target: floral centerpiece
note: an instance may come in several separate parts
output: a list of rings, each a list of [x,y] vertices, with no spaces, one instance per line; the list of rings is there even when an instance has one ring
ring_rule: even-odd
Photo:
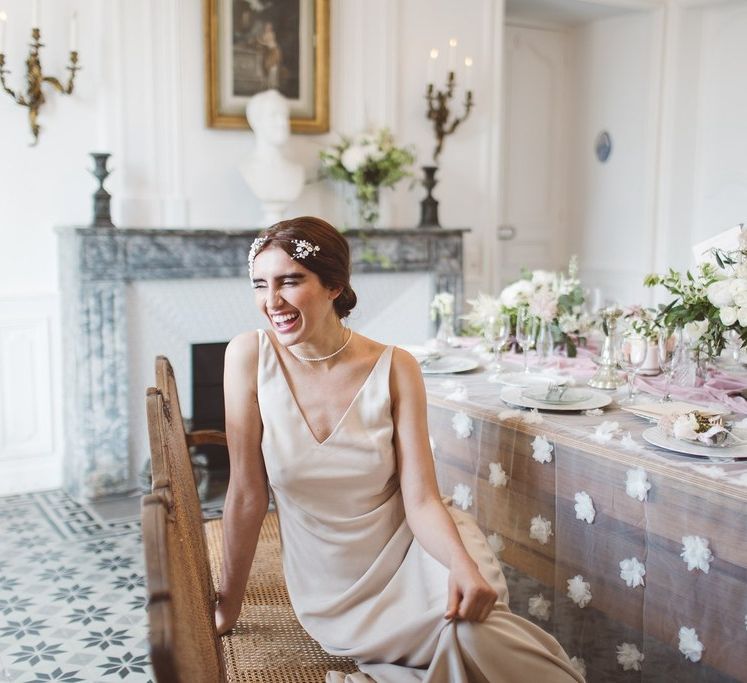
[[[477,299],[466,301],[473,309],[464,317],[471,329],[476,332],[481,332],[484,325],[490,316],[500,312],[510,314],[514,325],[518,309],[527,305],[531,313],[543,322],[550,323],[554,344],[565,347],[568,357],[575,357],[578,343],[585,343],[585,337],[591,325],[590,317],[583,312],[584,295],[578,275],[577,259],[574,255],[569,262],[568,271],[559,273],[542,270],[524,271],[520,279],[504,288],[497,298],[481,294]]]
[[[392,187],[404,178],[412,176],[410,168],[414,161],[414,153],[409,148],[396,146],[392,135],[386,128],[378,131],[362,133],[351,138],[342,137],[340,142],[322,150],[320,154],[323,175],[352,185],[355,190],[355,197],[358,203],[359,217],[365,227],[375,225],[379,216],[379,192],[381,187]]]
[[[643,284],[650,287],[661,285],[675,298],[662,308],[657,317],[660,324],[672,328],[683,327],[685,338],[691,346],[711,359],[720,355],[726,345],[726,335],[733,334],[740,339],[742,348],[747,345],[747,252],[740,250],[729,251],[713,250],[714,262],[701,262],[694,273],[688,270],[684,275],[670,268],[666,275],[653,274],[646,277]]]

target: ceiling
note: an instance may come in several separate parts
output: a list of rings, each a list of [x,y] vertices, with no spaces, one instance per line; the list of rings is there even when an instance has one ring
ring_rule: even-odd
[[[506,18],[510,20],[517,20],[535,23],[572,26],[626,13],[634,9],[639,9],[647,3],[639,3],[637,7],[630,7],[638,3],[633,2],[626,7],[624,2],[619,1],[606,4],[602,1],[586,0],[506,0]]]

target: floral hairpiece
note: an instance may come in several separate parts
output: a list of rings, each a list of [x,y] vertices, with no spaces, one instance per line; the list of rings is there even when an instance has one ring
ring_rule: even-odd
[[[311,243],[306,240],[295,240],[290,240],[295,246],[294,252],[290,257],[296,260],[302,260],[311,255],[315,255],[320,251],[320,247]],[[248,255],[248,268],[251,280],[253,277],[253,272],[254,260],[268,238],[266,237],[257,237],[252,243]]]
[[[259,237],[254,239],[250,247],[248,255],[248,267],[250,279],[253,279],[253,271],[254,261],[256,256],[263,246],[267,239],[266,237]]]

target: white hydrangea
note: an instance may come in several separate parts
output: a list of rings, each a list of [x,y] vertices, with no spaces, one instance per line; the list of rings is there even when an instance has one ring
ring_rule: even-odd
[[[473,423],[471,418],[464,412],[456,412],[452,419],[452,426],[458,439],[466,439],[471,436],[473,429]]]
[[[467,484],[459,483],[454,486],[452,497],[453,504],[465,511],[473,505],[473,498],[471,489]]]
[[[539,412],[536,408],[521,413],[521,418],[524,423],[529,424],[539,424],[544,422],[544,418]]]
[[[574,656],[575,657],[571,657],[570,662],[572,667],[582,678],[586,679],[586,669],[585,660],[582,658]]]
[[[625,671],[631,670],[640,671],[641,669],[641,664],[645,657],[643,653],[641,653],[636,645],[632,643],[625,643],[625,642],[617,646],[617,661]]]
[[[568,597],[581,608],[583,608],[588,605],[592,598],[592,594],[590,588],[590,583],[585,581],[583,576],[579,574],[570,579],[567,580],[568,589],[567,594]]]
[[[546,437],[538,435],[532,442],[532,450],[533,448],[532,458],[541,463],[550,463],[552,460],[553,445],[549,443]]]
[[[615,421],[604,421],[596,427],[593,434],[589,437],[594,441],[601,444],[607,444],[619,430],[619,423]]]
[[[509,477],[503,469],[501,464],[496,462],[497,463],[489,463],[489,483],[493,488],[506,487]]]
[[[638,586],[645,586],[643,577],[646,573],[645,565],[634,557],[622,560],[619,564],[620,568],[620,577],[624,580],[628,587],[634,588]]]
[[[530,526],[529,537],[536,540],[543,545],[547,543],[552,533],[552,525],[551,521],[544,518],[539,514],[531,519]]]
[[[550,613],[551,601],[544,598],[543,594],[540,593],[529,598],[528,605],[528,611],[530,615],[542,621],[548,621],[550,617]]]
[[[651,488],[651,484],[648,480],[646,471],[640,467],[627,470],[626,475],[626,494],[631,497],[636,498],[642,502],[646,500],[648,492]]]
[[[682,536],[683,549],[680,555],[686,563],[690,572],[698,568],[705,573],[709,572],[710,563],[712,562],[713,556],[709,548],[709,541],[702,537],[694,535]]]
[[[589,524],[593,523],[596,514],[592,499],[584,490],[574,495],[575,503],[574,507],[577,519],[586,521]]]
[[[497,558],[500,554],[505,548],[505,544],[502,536],[496,533],[491,533],[487,538],[488,544]]]
[[[696,662],[700,660],[704,647],[699,638],[694,628],[682,626],[679,631],[679,650],[689,661]]]

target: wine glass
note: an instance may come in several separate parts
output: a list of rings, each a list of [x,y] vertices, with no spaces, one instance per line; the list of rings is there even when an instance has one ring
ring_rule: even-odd
[[[671,401],[670,388],[671,383],[682,348],[682,332],[681,328],[664,327],[659,331],[658,344],[658,355],[659,365],[665,377],[665,394],[660,400],[662,403]]]
[[[516,341],[523,351],[524,357],[524,373],[529,373],[528,364],[528,352],[534,345],[537,332],[537,320],[529,311],[528,307],[520,307],[517,312],[516,335]]]
[[[648,350],[648,338],[629,331],[620,336],[620,340],[617,357],[618,364],[626,374],[628,386],[628,393],[627,397],[617,402],[621,403],[629,404],[634,402],[633,396],[635,379],[638,372],[645,362]]]
[[[503,347],[507,341],[510,335],[511,326],[509,314],[502,314],[490,315],[485,324],[483,332],[486,341],[495,355],[495,366],[496,372],[500,372],[502,368],[502,355]]]

